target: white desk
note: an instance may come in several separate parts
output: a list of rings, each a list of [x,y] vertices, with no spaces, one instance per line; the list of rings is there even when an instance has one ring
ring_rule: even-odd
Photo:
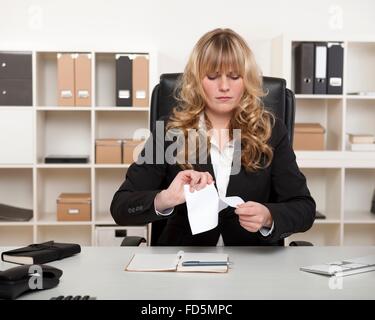
[[[177,299],[200,299],[217,300],[226,299],[230,300],[239,299],[375,299],[375,272],[372,272],[343,277],[343,289],[330,289],[328,277],[308,273],[300,271],[298,267],[308,265],[332,261],[340,259],[375,254],[375,247],[369,247],[199,247],[190,248],[164,247],[84,247],[79,255],[48,264],[64,270],[59,285],[53,289],[30,293],[20,297],[20,299],[48,299],[54,296],[63,295],[83,295],[87,294],[102,299],[172,300]],[[175,253],[180,249],[190,252],[224,252],[229,254],[230,259],[234,264],[227,274],[210,274],[167,272],[125,272],[124,269],[134,252],[155,253]],[[0,262],[0,270],[4,270],[16,265]],[[0,248],[1,251],[10,248]]]

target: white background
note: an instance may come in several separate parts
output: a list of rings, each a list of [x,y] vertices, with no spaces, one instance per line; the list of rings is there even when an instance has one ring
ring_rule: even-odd
[[[230,27],[242,35],[254,50],[257,60],[265,75],[270,74],[270,39],[281,34],[322,35],[331,35],[333,40],[337,37],[342,37],[375,34],[375,1],[371,0],[288,0],[284,1],[276,0],[261,1],[245,0],[191,0],[187,1],[169,0],[107,0],[103,1],[83,0],[0,0],[0,39],[2,48],[34,50],[68,48],[74,50],[99,50],[109,48],[155,48],[158,52],[158,73],[182,71],[192,47],[202,34],[216,27]]]

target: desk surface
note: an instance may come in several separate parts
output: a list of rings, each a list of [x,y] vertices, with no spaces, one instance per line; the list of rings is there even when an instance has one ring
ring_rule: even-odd
[[[62,269],[64,273],[59,284],[56,288],[23,295],[20,299],[48,299],[54,296],[63,295],[83,295],[87,294],[102,299],[172,300],[181,299],[218,299],[239,300],[246,299],[375,299],[375,272],[363,273],[342,278],[342,289],[331,289],[329,277],[299,271],[299,267],[333,261],[341,259],[375,254],[375,246],[369,247],[196,247],[192,248],[178,247],[83,247],[80,254],[63,260],[49,263],[49,265]],[[187,252],[215,252],[228,253],[230,259],[234,264],[227,274],[182,273],[178,272],[124,272],[125,267],[135,252],[152,253],[175,253],[181,249]],[[16,265],[0,261],[0,270],[4,270]],[[2,252],[10,248],[0,248]]]

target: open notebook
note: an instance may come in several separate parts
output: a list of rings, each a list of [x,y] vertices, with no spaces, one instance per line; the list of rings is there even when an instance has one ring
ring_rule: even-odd
[[[316,265],[301,267],[300,270],[308,272],[320,274],[330,276],[344,276],[366,272],[375,271],[375,255],[370,255],[372,256],[368,256],[357,258],[347,259]]]
[[[204,272],[223,273],[227,272],[229,263],[227,254],[213,253],[190,253],[181,251],[176,254],[134,254],[131,260],[125,269],[127,271],[152,272],[163,272],[167,271],[182,272]]]

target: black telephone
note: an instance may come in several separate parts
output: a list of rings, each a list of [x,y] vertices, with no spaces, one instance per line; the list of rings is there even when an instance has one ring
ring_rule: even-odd
[[[0,272],[0,298],[5,299],[14,299],[23,294],[35,290],[41,290],[53,288],[59,284],[59,280],[63,273],[62,270],[46,265],[21,265],[23,266],[14,267]]]

